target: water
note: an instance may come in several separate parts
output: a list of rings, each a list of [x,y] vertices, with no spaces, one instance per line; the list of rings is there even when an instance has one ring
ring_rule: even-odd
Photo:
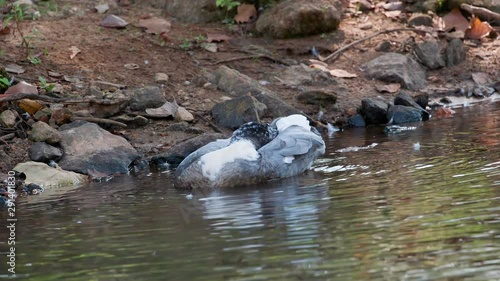
[[[500,106],[499,102],[489,105],[479,105],[461,110],[452,118],[437,119],[421,124],[411,124],[418,129],[392,135],[383,134],[382,127],[338,132],[328,140],[327,154],[314,167],[315,171],[292,179],[270,183],[264,186],[207,192],[178,191],[170,187],[170,172],[119,177],[108,183],[94,183],[78,188],[23,199],[19,202],[16,238],[16,279],[29,280],[393,280],[500,280]],[[1,274],[6,273],[6,265],[2,257]],[[0,241],[6,241],[6,233],[2,232]],[[7,221],[3,213],[0,221]]]

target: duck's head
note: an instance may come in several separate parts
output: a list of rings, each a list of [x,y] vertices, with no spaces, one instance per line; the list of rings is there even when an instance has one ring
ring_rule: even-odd
[[[268,124],[263,124],[252,122],[250,122],[243,125],[238,129],[234,132],[230,140],[230,144],[242,140],[247,140],[252,142],[256,150],[268,143],[272,140],[278,135],[278,131],[276,126],[272,126]]]

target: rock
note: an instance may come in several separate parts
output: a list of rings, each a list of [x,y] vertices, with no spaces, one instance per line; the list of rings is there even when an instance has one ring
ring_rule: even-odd
[[[94,7],[96,11],[100,14],[102,14],[109,10],[109,4],[105,3],[97,5]]]
[[[376,51],[379,52],[389,52],[391,49],[392,45],[389,41],[383,40],[385,41],[381,41],[375,48]]]
[[[175,115],[175,120],[180,121],[185,121],[190,122],[194,120],[194,116],[188,110],[183,107],[179,106],[181,107],[178,107],[176,112]]]
[[[378,79],[382,81],[393,83],[400,83],[405,87],[412,90],[418,90],[426,85],[426,72],[416,61],[403,55],[396,53],[386,53],[362,65],[362,69],[366,73],[368,77]]]
[[[430,15],[419,13],[414,13],[410,18],[408,21],[408,25],[413,27],[418,26],[427,26],[432,27],[433,25],[432,17]]]
[[[336,84],[336,80],[332,76],[325,72],[318,69],[315,69],[303,64],[288,67],[280,76],[280,81],[286,85],[290,87],[303,86]]]
[[[60,126],[62,125],[70,122],[73,115],[72,111],[67,108],[60,108],[62,109],[57,109],[53,111],[51,115],[51,119],[53,120],[56,125]]]
[[[394,101],[394,105],[398,105],[409,106],[414,108],[420,110],[421,114],[421,119],[426,120],[430,119],[430,115],[428,111],[427,111],[416,102],[413,99],[410,95],[405,92],[401,91],[395,98]]]
[[[169,76],[167,74],[163,73],[156,73],[154,77],[155,82],[161,83],[168,82],[169,80]]]
[[[226,137],[221,134],[205,134],[190,139],[183,142],[177,144],[168,149],[165,153],[152,157],[150,162],[160,167],[171,165],[178,165],[185,158],[190,154],[199,148],[209,143],[218,139],[223,139]]]
[[[205,133],[205,131],[196,127],[193,126],[186,122],[182,121],[182,122],[175,123],[169,126],[164,130],[168,132],[174,131],[177,131],[195,134],[201,134]]]
[[[114,135],[92,123],[77,123],[78,126],[61,131],[62,136],[61,147],[63,148],[64,154],[59,164],[63,169],[74,171],[85,174],[87,174],[91,171],[95,171],[106,174],[127,173],[130,164],[140,156],[137,152],[123,137]]]
[[[148,124],[149,124],[149,119],[146,118],[142,116],[134,116],[132,117],[125,114],[123,114],[112,118],[111,119],[115,121],[121,122],[127,125],[127,128],[131,128],[130,129],[142,127]]]
[[[366,98],[362,100],[360,112],[367,125],[372,124],[386,124],[389,120],[387,117],[387,112],[389,105],[386,101],[376,98]]]
[[[212,109],[211,113],[216,123],[220,126],[233,129],[237,128],[246,123],[252,121],[257,122],[265,114],[267,107],[266,105],[260,102],[251,96],[243,96],[216,104]]]
[[[268,107],[268,113],[271,113],[273,118],[291,115],[292,114],[302,114],[299,110],[287,104],[279,98],[277,94],[260,85],[259,82],[233,69],[221,65],[215,72],[213,76],[213,83],[216,84],[219,89],[229,94],[237,96],[245,96],[249,93],[260,102],[264,104]]]
[[[33,124],[31,132],[29,134],[29,139],[34,142],[46,142],[50,144],[56,144],[60,142],[62,137],[60,132],[55,129],[51,127],[46,123],[39,121],[34,124]]]
[[[365,127],[366,125],[365,121],[361,114],[357,114],[348,118],[348,125],[350,125],[352,127]]]
[[[293,1],[284,1],[275,6],[260,16],[256,23],[256,27],[257,31],[273,38],[285,38],[311,35],[331,32],[337,29],[342,15],[342,6],[340,1],[334,0],[297,0]]]
[[[0,126],[6,128],[11,128],[15,126],[16,122],[16,114],[10,110],[4,110],[0,115]]]
[[[33,116],[34,119],[38,121],[42,121],[43,122],[48,123],[52,114],[52,110],[49,108],[47,107],[45,107],[40,110],[36,112]]]
[[[103,98],[111,101],[111,103],[89,103],[89,111],[93,117],[101,118],[105,118],[113,116],[117,114],[123,110],[131,102],[131,98],[126,96],[122,91],[117,89],[115,92],[107,92],[103,94]]]
[[[185,22],[198,23],[206,23],[212,21],[221,21],[219,20],[225,16],[221,13],[222,9],[218,9],[215,1],[211,0],[193,0],[189,1],[183,0],[163,1],[157,1],[156,7],[165,10],[168,14],[173,15],[177,18]],[[151,5],[146,0],[146,6],[149,8]]]
[[[57,162],[62,156],[62,151],[58,148],[48,144],[44,142],[36,142],[30,147],[29,152],[29,156],[32,161],[40,162],[49,163],[50,160],[53,160]]]
[[[148,108],[157,108],[163,105],[166,101],[166,99],[158,86],[147,86],[127,93],[131,98],[132,100],[129,106],[131,110],[136,111],[140,111],[144,110]]]
[[[297,100],[302,103],[320,106],[326,108],[330,108],[335,104],[337,100],[337,96],[333,93],[320,90],[311,90],[313,91],[309,91],[303,92],[297,95]]]
[[[441,68],[445,66],[445,62],[441,54],[441,47],[437,41],[426,41],[416,45],[415,49],[415,53],[421,62],[430,69],[436,69]]]
[[[423,93],[414,97],[414,101],[423,108],[426,109],[429,103],[429,94],[427,93]]]
[[[397,105],[390,106],[390,107],[388,111],[388,115],[387,115],[389,120],[392,120],[392,124],[400,124],[404,123],[417,122],[422,120],[422,111],[416,108],[409,106]]]
[[[398,105],[409,106],[416,108],[420,110],[425,111],[425,109],[423,108],[417,103],[412,99],[410,95],[403,91],[401,91],[394,99],[394,105]]]
[[[65,186],[76,185],[88,181],[88,177],[84,175],[55,168],[53,168],[43,163],[37,162],[25,162],[17,165],[14,167],[14,171],[23,172],[26,176],[25,184],[36,183],[44,188],[57,187],[61,187]]]
[[[445,50],[446,66],[449,67],[460,64],[461,63],[465,60],[466,56],[466,52],[464,48],[462,40],[458,39],[452,39],[448,44]]]

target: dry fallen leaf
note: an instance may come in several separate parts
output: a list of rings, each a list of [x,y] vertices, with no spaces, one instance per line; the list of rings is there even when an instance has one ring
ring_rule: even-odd
[[[26,82],[22,81],[21,82],[13,86],[9,87],[5,93],[4,92],[5,95],[14,94],[38,94],[38,92],[37,87],[30,84]]]
[[[5,70],[10,73],[21,74],[25,72],[25,70],[22,66],[15,64],[10,64],[6,66],[5,65]]]
[[[327,64],[325,67],[325,64],[313,64],[311,65],[310,66],[310,67],[316,69],[326,72],[330,72],[330,70],[327,66]]]
[[[229,36],[222,34],[207,34],[207,42],[211,43],[213,42],[215,43],[227,41],[231,38]]]
[[[148,19],[141,19],[136,26],[139,27],[144,28],[146,29],[146,33],[155,34],[159,34],[166,33],[170,32],[171,28],[171,23],[167,20],[160,18],[150,18]]]
[[[129,23],[121,18],[117,16],[113,15],[107,15],[102,21],[100,24],[101,26],[109,28],[125,28]]]
[[[38,102],[34,100],[27,99],[23,99],[19,101],[18,106],[26,112],[32,115],[39,111],[43,106]]]
[[[242,4],[237,7],[237,13],[234,18],[237,23],[246,23],[253,19],[257,16],[257,12],[255,6],[250,4]]]
[[[344,70],[340,69],[334,69],[329,71],[332,76],[340,78],[353,78],[357,77],[357,75],[352,73],[350,73]]]
[[[325,67],[328,67],[328,64],[318,60],[313,59],[309,59],[309,62],[313,65],[321,65]]]
[[[71,46],[69,49],[71,52],[70,59],[73,59],[77,54],[81,52],[82,51],[75,46]]]
[[[491,84],[491,79],[490,79],[488,74],[483,72],[475,72],[477,73],[472,73],[472,78],[475,83],[479,85],[483,86]]]
[[[465,17],[463,16],[458,8],[454,8],[452,11],[444,16],[443,19],[445,25],[445,29],[448,30],[455,28],[455,30],[466,32],[464,31],[469,27],[469,23]]]
[[[395,84],[381,85],[376,85],[375,87],[377,91],[381,93],[385,92],[390,93],[396,93],[401,87],[402,86],[398,83],[393,83]]]
[[[465,31],[465,38],[472,39],[480,39],[487,36],[492,30],[492,27],[486,22],[481,22],[480,18],[474,17],[471,20],[471,24],[469,28]]]
[[[445,117],[450,116],[456,113],[455,112],[455,111],[449,108],[440,107],[436,112],[435,115],[437,117]]]

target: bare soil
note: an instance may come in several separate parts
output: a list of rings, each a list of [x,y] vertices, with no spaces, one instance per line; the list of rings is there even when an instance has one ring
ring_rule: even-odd
[[[32,34],[31,44],[33,53],[46,53],[40,57],[42,62],[36,65],[22,61],[25,57],[19,34],[0,35],[0,48],[3,52],[0,61],[4,66],[10,63],[22,64],[27,72],[15,78],[38,84],[38,76],[45,76],[49,82],[57,82],[72,88],[74,94],[84,96],[85,92],[68,82],[48,77],[47,71],[53,71],[69,76],[77,76],[86,82],[97,80],[127,85],[128,89],[150,85],[162,86],[169,100],[175,99],[189,109],[198,112],[209,119],[212,106],[228,95],[212,86],[207,86],[202,74],[203,70],[213,71],[220,66],[217,62],[247,56],[249,50],[263,49],[272,56],[281,60],[289,59],[306,63],[313,58],[310,51],[313,46],[324,56],[351,42],[381,30],[405,27],[404,23],[390,19],[380,13],[371,13],[344,19],[336,32],[303,38],[283,40],[255,37],[248,33],[235,32],[221,23],[201,25],[183,23],[167,15],[162,10],[133,5],[112,7],[110,12],[132,23],[124,29],[111,29],[98,26],[104,16],[93,9],[98,1],[57,1],[59,10],[34,21],[22,21],[21,27],[25,35]],[[391,94],[376,92],[375,85],[384,83],[367,79],[360,70],[360,65],[379,55],[374,49],[382,40],[390,40],[394,51],[404,53],[409,51],[403,47],[411,36],[419,43],[425,38],[412,32],[399,32],[379,36],[356,46],[347,51],[330,65],[358,75],[355,79],[339,79],[348,91],[338,94],[337,105],[326,115],[330,121],[355,111],[363,98],[380,95],[390,98]],[[500,40],[487,39],[479,43],[467,42],[467,61],[457,66],[428,72],[429,82],[436,87],[451,87],[459,81],[470,78],[473,72],[487,72],[493,77],[498,77]],[[299,93],[297,89],[282,86],[274,77],[287,67],[265,58],[233,60],[224,64],[258,80],[270,81],[268,87],[281,95],[284,100],[313,117],[319,112],[319,108],[298,103],[294,98]],[[165,132],[165,127],[176,122],[172,120],[154,120],[145,127],[121,131],[139,151],[147,156],[155,155],[168,149],[171,145],[195,135],[183,132]],[[165,17],[173,23],[166,42],[159,36],[148,34],[133,25],[143,16],[154,16]],[[196,40],[201,35],[206,38],[208,34],[224,34],[230,37],[229,41],[218,44],[219,50],[215,54],[204,50]],[[17,140],[4,152],[11,157],[10,165],[27,160],[28,141]],[[162,71],[170,76],[169,80],[164,86],[154,82],[154,74]],[[213,130],[197,117],[194,125],[208,132]],[[78,47],[82,52],[70,59],[72,45]],[[372,23],[372,29],[362,30],[358,26],[368,22]],[[131,70],[123,66],[130,63],[136,63],[140,68]],[[182,46],[187,41],[191,42],[191,47]],[[2,172],[12,167],[1,166]]]

